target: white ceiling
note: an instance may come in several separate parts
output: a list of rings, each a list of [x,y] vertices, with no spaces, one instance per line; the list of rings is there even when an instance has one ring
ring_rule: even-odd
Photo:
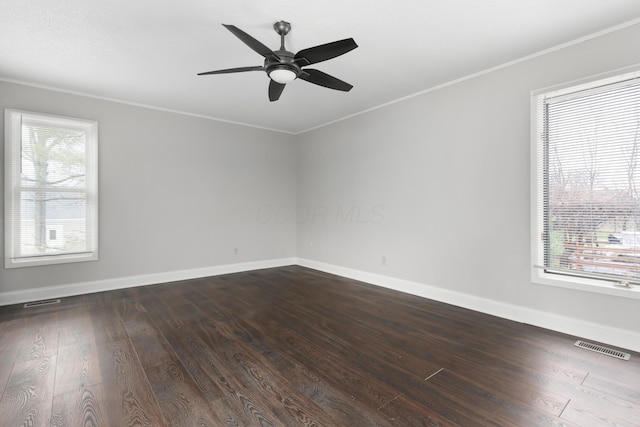
[[[613,27],[640,21],[640,0],[325,0],[312,2],[288,0],[179,0],[0,0],[0,79],[112,99],[292,133],[302,132],[428,89]],[[344,55],[312,66],[355,85],[350,92],[334,91],[299,80],[289,83],[279,101],[270,103],[267,96],[268,76],[262,72],[198,76],[198,72],[235,67],[261,65],[264,60],[220,24],[233,24],[275,50],[279,48],[279,37],[271,26],[280,19],[292,23],[292,31],[287,37],[287,48],[292,52],[352,36],[360,47]]]

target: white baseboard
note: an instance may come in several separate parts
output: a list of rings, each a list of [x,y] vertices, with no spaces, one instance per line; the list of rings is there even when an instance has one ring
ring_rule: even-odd
[[[231,264],[195,269],[118,278],[0,293],[0,306],[49,299],[148,285],[269,268],[291,265],[298,265],[383,287],[446,303],[503,318],[544,328],[634,351],[640,352],[640,334],[634,331],[610,327],[578,319],[567,317],[458,292],[410,281],[301,258],[284,258],[280,259]]]
[[[259,261],[240,263],[185,270],[125,277],[38,288],[21,291],[4,292],[0,293],[0,306],[64,297],[141,286],[227,274],[296,264],[296,258],[284,258],[273,260]]]
[[[640,333],[634,331],[606,326],[599,324],[515,305],[414,282],[339,266],[319,262],[298,257],[297,264],[306,267],[391,289],[446,303],[503,318],[548,329],[586,339],[596,341],[624,349],[640,352]]]

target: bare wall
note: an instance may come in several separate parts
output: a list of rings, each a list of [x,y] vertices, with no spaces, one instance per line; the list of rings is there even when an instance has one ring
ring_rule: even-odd
[[[0,269],[0,294],[37,288],[130,277],[200,269],[216,266],[295,257],[295,223],[260,221],[259,213],[267,206],[295,205],[296,161],[293,136],[194,117],[20,85],[0,82],[0,109],[14,108],[44,113],[97,120],[99,124],[99,209],[100,231],[99,261],[28,268]],[[0,233],[4,237],[4,223]],[[0,250],[4,257],[4,244]]]

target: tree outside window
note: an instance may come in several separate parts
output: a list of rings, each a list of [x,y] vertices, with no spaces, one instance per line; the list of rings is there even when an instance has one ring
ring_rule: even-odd
[[[7,143],[11,145],[11,178],[7,184],[6,198],[11,207],[11,214],[7,245],[10,266],[30,265],[34,263],[65,262],[87,259],[94,259],[97,255],[97,201],[96,186],[97,166],[96,161],[97,125],[93,122],[62,118],[9,110],[6,115],[12,136]]]
[[[640,282],[640,175],[638,165],[640,146],[640,78],[626,75],[615,79],[540,95],[538,117],[539,133],[538,150],[539,198],[542,209],[537,219],[542,243],[538,248],[536,265],[551,273],[625,282]]]

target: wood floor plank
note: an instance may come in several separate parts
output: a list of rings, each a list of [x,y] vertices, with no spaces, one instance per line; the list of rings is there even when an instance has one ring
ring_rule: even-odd
[[[486,426],[490,425],[497,426],[497,424],[482,422],[485,421],[475,417],[473,413],[456,412],[444,410],[445,406],[441,404],[438,396],[433,396],[428,405],[422,405],[403,395],[399,395],[387,404],[379,408],[377,412],[379,413],[396,426]]]
[[[213,426],[222,424],[223,420],[219,419],[208,405],[208,401],[203,397],[194,381],[164,336],[147,314],[146,310],[139,304],[125,304],[120,306],[125,327],[163,413],[168,425],[177,426]]]
[[[20,345],[22,341],[22,335],[24,328],[24,319],[11,319],[13,320],[0,321],[0,399],[1,399],[12,371]]]
[[[271,365],[244,346],[239,344],[234,344],[233,348],[226,351],[226,360],[235,362],[234,371],[236,375],[242,376],[253,391],[262,394],[274,403],[278,402],[274,408],[279,421],[286,425],[291,424],[314,426],[337,425],[334,418],[337,414],[322,411],[316,403],[306,398],[295,390],[283,375],[283,374],[275,370],[271,370]]]
[[[226,369],[218,351],[223,345],[230,344],[230,340],[213,348],[206,343],[209,334],[214,334],[217,329],[215,324],[210,323],[206,316],[202,317],[189,303],[188,307],[183,304],[182,292],[172,292],[168,290],[170,304],[165,297],[156,301],[155,297],[146,298],[141,295],[140,299],[151,303],[146,304],[149,313],[156,313],[156,324],[159,330],[167,339],[200,391],[210,403],[225,425],[275,425],[276,416],[268,410],[263,410],[259,407],[261,399],[255,401],[244,392],[251,389]],[[203,335],[202,330],[208,331]]]
[[[105,398],[111,424],[125,427],[143,425],[163,426],[167,425],[144,371],[138,360],[134,350],[129,340],[123,340],[110,343],[98,344],[98,348],[103,386],[107,392]]]
[[[353,369],[350,364],[326,352],[324,348],[305,338],[288,330],[273,322],[265,334],[272,344],[269,351],[264,352],[279,370],[287,373],[287,376],[298,382],[296,388],[313,400],[323,400],[317,404],[342,412],[342,418],[349,421],[349,425],[357,425],[361,423],[367,425],[384,424],[381,420],[370,419],[369,412],[391,400],[397,394],[396,390],[361,371]]]
[[[55,312],[48,315],[44,314],[39,314],[30,318],[24,323],[24,327],[20,342],[18,344],[18,349],[16,359],[16,363],[36,360],[53,357],[57,355],[59,326],[58,323],[58,313]]]
[[[265,350],[264,344],[266,340],[272,341],[274,346],[279,352],[291,347],[295,348],[293,354],[299,353],[300,362],[305,359],[307,364],[314,365],[325,363],[329,358],[338,362],[339,358],[332,356],[327,347],[322,347],[315,344],[315,340],[306,338],[302,335],[295,333],[285,325],[296,321],[290,318],[280,319],[273,306],[268,314],[258,316],[254,313],[250,316],[235,315],[246,310],[246,308],[237,304],[238,301],[233,301],[229,298],[225,298],[225,308],[215,307],[206,299],[200,300],[189,306],[189,310],[194,312],[198,311],[202,313],[206,311],[208,318],[212,321],[217,320],[216,328],[220,329],[226,336],[234,335],[243,342],[259,350]],[[352,371],[349,375],[353,378],[357,376],[366,376],[367,373]],[[314,348],[302,348],[300,343],[303,339]],[[362,383],[354,384],[353,391],[362,390]]]
[[[324,425],[320,417],[321,412],[315,403],[306,399],[294,390],[286,378],[265,358],[241,341],[233,341],[234,332],[237,336],[237,330],[232,331],[223,325],[219,324],[207,323],[206,327],[198,326],[199,338],[206,348],[217,349],[214,357],[217,361],[218,366],[224,367],[225,371],[242,382],[241,390],[259,405],[266,397],[268,401],[277,402],[271,409],[275,418],[281,421],[286,420],[304,425]],[[325,414],[324,417],[331,419],[331,414]]]
[[[574,378],[558,377],[553,373],[549,373],[544,369],[531,370],[531,365],[514,365],[498,357],[492,357],[477,352],[469,351],[463,356],[455,356],[446,366],[448,370],[455,372],[465,372],[472,371],[474,382],[482,387],[491,388],[500,383],[503,390],[509,390],[510,399],[532,406],[556,416],[560,415],[569,401],[567,390],[572,392],[578,389],[581,379]]]
[[[8,350],[0,352],[0,402],[2,399],[2,397],[14,366],[16,351],[17,349],[12,351]]]
[[[609,411],[605,412],[601,410],[599,406],[594,407],[578,400],[570,402],[562,415],[562,419],[572,422],[579,426],[605,426],[628,427],[637,427],[640,423],[637,408],[635,413],[629,417],[629,415],[614,411]]]
[[[611,379],[607,374],[607,376],[595,373],[591,373],[584,379],[583,386],[608,394],[637,405],[640,405],[640,387],[637,386],[640,384],[640,378],[634,375],[627,376],[626,378],[619,380]],[[621,361],[621,365],[625,362]]]
[[[0,403],[1,422],[7,426],[49,426],[51,417],[51,404],[53,396],[56,362],[55,356],[44,356],[27,361],[21,361],[15,364]]]
[[[498,384],[498,387],[488,388],[478,384],[472,379],[472,375],[465,373],[457,373],[445,370],[424,383],[426,387],[431,391],[420,396],[406,396],[422,404],[430,404],[425,397],[427,396],[433,400],[436,395],[439,400],[439,408],[446,408],[446,418],[458,418],[464,415],[470,415],[481,425],[518,426],[526,425],[531,427],[538,426],[573,426],[573,424],[547,412],[538,410],[534,407],[521,402],[510,399],[508,386],[503,389]]]
[[[165,336],[171,341],[177,354],[183,362],[185,367],[219,418],[223,419],[223,425],[247,425],[276,426],[278,417],[271,409],[270,404],[266,403],[262,395],[253,396],[254,392],[250,388],[241,378],[235,375],[226,368],[217,349],[206,344],[205,340],[192,324],[175,318],[169,319],[164,318],[159,323]]]
[[[186,370],[170,360],[165,360],[165,364],[146,369],[151,385],[168,425],[179,427],[184,426],[213,426],[224,425],[224,418],[219,418],[219,414],[215,412],[214,406],[210,405],[208,400],[201,394]]]
[[[105,396],[105,392],[101,384],[95,384],[84,386],[69,392],[55,396],[53,401],[51,427],[70,427],[77,426],[94,427],[113,425],[107,413],[108,408]]]
[[[93,332],[91,315],[89,311],[87,295],[73,297],[74,303],[70,304],[65,300],[58,313],[59,342],[59,346],[70,346],[79,343],[83,343],[89,340],[93,340]]]
[[[563,413],[561,417],[581,423],[588,421],[593,424],[602,423],[613,423],[610,425],[640,425],[640,404],[638,383],[628,384],[620,384],[600,375],[594,374],[589,374],[579,389],[575,392]],[[607,411],[600,411],[593,408],[602,408],[607,407]]]
[[[91,339],[87,339],[86,341],[59,347],[58,352],[54,396],[82,389],[92,385],[102,383],[102,378],[98,354],[95,343]]]
[[[340,314],[330,318],[323,318],[321,313],[305,307],[298,307],[299,314],[295,316],[287,309],[272,309],[267,315],[299,334],[313,341],[319,342],[335,357],[339,359],[348,359],[361,371],[372,377],[376,378],[400,392],[412,387],[420,383],[420,379],[439,369],[439,365],[429,360],[427,352],[423,357],[418,357],[403,351],[389,342],[389,338],[380,334],[372,333],[364,326],[350,321]],[[375,358],[370,351],[375,348]]]
[[[0,353],[11,351],[18,353],[17,352],[24,336],[26,325],[25,319],[21,318],[17,318],[3,321],[0,321],[0,337],[3,337],[0,341]]]
[[[205,312],[192,305],[186,311],[193,313],[199,313],[203,316],[199,321],[207,330],[212,331],[223,328],[221,339],[225,339],[224,335],[232,333],[238,336],[241,332],[242,342],[249,346],[256,343],[261,343],[252,349],[251,355],[260,354],[262,363],[267,363],[274,366],[276,372],[282,372],[286,379],[281,381],[287,383],[287,387],[293,387],[295,392],[309,399],[329,413],[339,414],[340,422],[350,425],[387,425],[378,421],[369,419],[366,411],[357,411],[359,404],[355,404],[354,399],[346,396],[329,385],[322,383],[316,375],[312,372],[313,368],[301,368],[299,363],[285,356],[281,346],[267,347],[266,336],[255,329],[250,329],[250,325],[231,315],[226,315],[224,325],[207,323],[210,319],[204,320],[207,316]],[[167,313],[168,307],[160,308],[162,312]],[[174,297],[172,304],[177,303]],[[225,337],[229,340],[229,334]]]
[[[85,396],[91,397],[89,386],[101,383],[102,379],[98,355],[96,347],[94,332],[87,294],[67,299],[62,303],[58,315],[58,343],[57,364],[54,397],[72,392],[82,393],[86,391]]]
[[[107,292],[101,292],[87,295],[88,304],[87,309],[90,313],[91,319],[91,325],[93,329],[93,336],[96,343],[113,342],[129,339],[120,316],[117,311],[116,304],[119,300],[115,295]]]

